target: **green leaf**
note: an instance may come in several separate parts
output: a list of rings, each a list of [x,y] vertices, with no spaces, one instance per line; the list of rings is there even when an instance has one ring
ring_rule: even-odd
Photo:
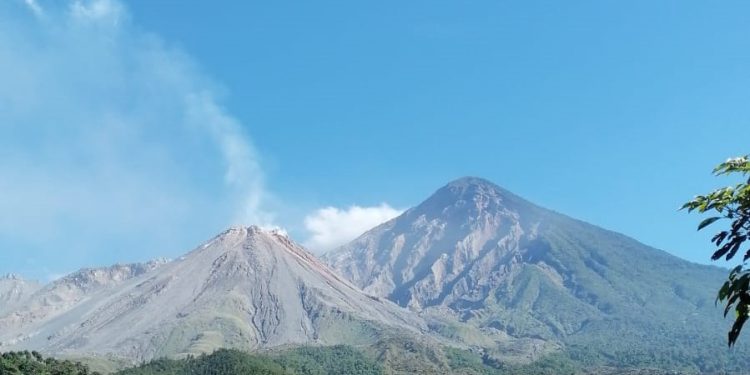
[[[743,267],[743,265],[738,265],[731,270],[729,274],[729,278],[732,279],[739,273],[742,271]]]
[[[731,241],[730,243],[727,243],[720,248],[716,250],[712,256],[711,257],[712,260],[717,260],[726,254],[730,249],[732,245]]]
[[[727,297],[729,289],[730,284],[728,280],[727,282],[725,282],[720,290],[719,290],[717,298],[717,304],[718,302],[718,301],[722,301]]]
[[[731,244],[731,248],[727,254],[726,254],[725,258],[727,261],[731,259],[732,259],[739,249],[740,246],[744,239],[737,239]]]
[[[720,217],[711,217],[702,221],[699,225],[697,230],[700,230],[711,224],[720,219],[722,218]]]
[[[710,240],[713,242],[718,246],[725,240],[729,233],[728,231],[723,231],[718,233]]]
[[[715,175],[741,175],[746,181],[730,186],[716,189],[705,195],[697,195],[680,208],[689,212],[696,211],[700,213],[711,211],[720,216],[706,218],[701,221],[696,230],[700,231],[722,218],[729,219],[729,228],[715,234],[711,241],[716,247],[710,259],[717,260],[723,258],[727,260],[733,259],[741,249],[744,250],[743,257],[743,264],[750,261],[750,249],[742,245],[750,242],[750,177],[750,156],[746,155],[739,157],[731,158],[720,164],[713,171]],[[725,317],[731,310],[735,310],[735,321],[728,335],[728,341],[730,348],[736,342],[745,323],[750,317],[750,269],[746,270],[740,265],[729,272],[728,280],[717,293],[717,305],[720,301],[726,304],[723,309]]]
[[[737,317],[728,335],[728,343],[729,347],[735,344],[737,339],[738,338],[743,326],[747,319],[747,314],[742,311],[742,307],[738,304],[737,311]]]

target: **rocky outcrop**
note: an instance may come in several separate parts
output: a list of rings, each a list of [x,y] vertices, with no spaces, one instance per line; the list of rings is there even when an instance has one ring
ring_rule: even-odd
[[[108,267],[96,268],[85,268],[58,279],[43,287],[38,284],[33,284],[35,288],[26,293],[24,298],[18,300],[15,304],[4,309],[0,309],[0,313],[6,313],[0,316],[0,331],[31,325],[48,320],[68,311],[76,305],[103,290],[113,288],[128,280],[153,270],[167,263],[167,259],[157,259],[145,263],[119,264]]]
[[[407,211],[401,216],[373,229],[351,243],[324,256],[329,264],[367,292],[389,298],[398,303],[416,310],[435,305],[450,305],[468,297],[473,300],[484,298],[494,282],[511,272],[514,265],[523,258],[525,244],[536,239],[539,226],[547,212],[484,180],[476,178],[466,178],[449,183],[420,205]]]
[[[8,274],[0,277],[0,314],[11,310],[22,303],[34,293],[42,287],[41,284],[35,281],[26,280],[15,274]]]

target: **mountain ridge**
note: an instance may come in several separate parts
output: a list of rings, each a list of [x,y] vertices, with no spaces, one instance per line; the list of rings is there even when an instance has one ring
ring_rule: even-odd
[[[0,277],[0,315],[7,311],[11,310],[23,302],[37,291],[42,288],[41,284],[32,280],[27,280],[16,274],[8,274]]]
[[[406,370],[419,363],[432,363],[428,373],[448,372],[451,360],[470,360],[491,368],[511,364],[524,364],[551,356],[594,368],[658,368],[701,373],[738,372],[750,362],[728,353],[723,347],[725,326],[713,304],[714,289],[725,275],[725,269],[692,263],[628,237],[536,205],[484,179],[469,177],[449,182],[420,204],[319,259],[280,231],[251,226],[236,226],[226,230],[175,260],[83,269],[37,289],[28,289],[6,313],[0,309],[0,351],[31,349],[54,355],[108,357],[133,363],[163,356],[179,357],[227,347],[245,350],[266,350],[301,345],[352,345],[376,352],[380,359]],[[750,354],[742,344],[735,353]],[[0,280],[0,298],[4,284],[15,279]]]
[[[593,357],[601,364],[621,365],[622,360],[615,360],[626,346],[638,363],[648,364],[670,356],[665,346],[694,337],[712,343],[707,349],[726,366],[732,360],[723,348],[725,324],[714,304],[715,291],[727,274],[719,267],[696,264],[641,243],[623,234],[604,229],[536,205],[484,179],[469,177],[453,181],[442,187],[420,204],[324,256],[329,265],[367,292],[391,300],[424,316],[440,316],[443,320],[469,324],[485,332],[501,332],[515,338],[532,338],[559,343],[576,355]],[[702,354],[693,353],[686,360],[689,366],[707,371]],[[497,350],[487,347],[488,353],[501,355]]]
[[[425,322],[389,302],[365,295],[353,285],[336,274],[300,246],[278,232],[268,231],[252,226],[230,228],[180,258],[128,278],[117,278],[117,285],[101,285],[97,288],[86,288],[92,281],[76,273],[58,281],[55,285],[72,284],[85,291],[58,309],[45,309],[50,298],[48,294],[39,294],[12,313],[0,317],[0,350],[32,349],[60,355],[91,356],[112,356],[133,361],[210,351],[222,347],[232,347],[246,350],[298,344],[325,344],[369,342],[377,340],[378,331],[391,331],[416,337],[426,330]],[[86,273],[100,274],[99,269]]]

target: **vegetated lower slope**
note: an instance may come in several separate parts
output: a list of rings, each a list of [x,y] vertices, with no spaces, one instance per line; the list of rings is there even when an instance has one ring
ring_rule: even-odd
[[[248,375],[252,374],[324,375],[415,374],[516,375],[566,375],[570,374],[625,375],[673,375],[677,373],[648,369],[629,371],[599,368],[594,372],[582,371],[571,365],[568,359],[558,356],[551,356],[528,365],[514,365],[502,364],[497,367],[490,366],[473,353],[454,348],[447,348],[444,354],[449,366],[436,370],[429,362],[415,361],[410,369],[395,369],[387,366],[382,357],[369,350],[362,351],[346,345],[329,346],[304,346],[287,349],[275,349],[252,354],[234,349],[220,349],[212,353],[176,359],[161,358],[118,371],[114,375]],[[0,375],[100,375],[83,363],[44,357],[37,352],[24,351],[0,353]],[[404,349],[415,352],[424,349],[413,346]]]
[[[79,358],[108,356],[138,361],[161,357],[207,352],[224,347],[248,350],[297,344],[330,345],[344,343],[356,345],[376,343],[383,335],[418,335],[427,328],[421,319],[388,301],[368,296],[333,272],[324,264],[280,233],[254,227],[230,229],[181,258],[111,285],[100,285],[95,289],[66,300],[64,308],[54,302],[49,309],[47,293],[31,298],[13,312],[0,317],[0,350],[31,349],[54,355]]]
[[[433,328],[458,340],[481,347],[489,360],[508,357],[508,348],[501,345],[500,337],[531,340],[515,349],[519,356],[537,351],[549,354],[549,343],[559,343],[573,360],[586,366],[652,367],[701,372],[744,371],[750,366],[750,352],[744,345],[732,352],[726,351],[724,334],[727,327],[714,303],[715,292],[726,274],[722,269],[694,264],[647,246],[627,237],[539,207],[485,180],[465,177],[449,184],[422,203],[398,217],[369,231],[349,244],[326,255],[328,264],[366,291],[384,297],[434,320]],[[482,336],[455,325],[465,322],[476,328]],[[494,337],[494,344],[486,342],[486,337]]]
[[[35,351],[32,352],[25,351],[21,352],[9,352],[0,354],[0,374],[5,375],[96,375],[100,375],[96,372],[90,371],[88,367],[80,363],[67,360],[59,360],[52,358],[45,358],[39,353]]]
[[[259,353],[247,353],[236,350],[220,350],[213,353],[180,359],[159,359],[131,368],[119,371],[116,375],[160,375],[205,374],[228,375],[263,374],[326,375],[437,374],[490,375],[563,375],[584,374],[613,375],[666,375],[675,373],[650,369],[633,372],[614,369],[599,369],[595,372],[588,372],[578,369],[571,364],[568,359],[557,356],[547,357],[530,365],[514,365],[502,364],[497,367],[490,366],[474,354],[455,348],[446,350],[446,358],[449,362],[449,366],[439,370],[429,367],[429,363],[416,361],[412,370],[396,370],[383,365],[382,358],[367,350],[363,351],[344,345],[328,347],[314,347],[306,346],[290,349]]]
[[[212,353],[178,360],[170,359],[160,359],[132,368],[120,371],[116,375],[158,375],[203,374],[240,375],[251,374],[278,375],[332,375],[339,374],[362,375],[378,375],[384,373],[384,368],[373,360],[360,352],[348,346],[334,346],[330,347],[302,347],[275,353],[259,354],[251,354],[236,350],[222,349]]]
[[[563,363],[552,360],[529,366],[506,366],[502,368],[493,368],[483,363],[480,358],[473,354],[452,348],[448,355],[450,366],[437,371],[429,367],[427,362],[416,362],[414,370],[395,370],[383,365],[380,358],[370,353],[361,351],[350,346],[338,345],[329,347],[313,347],[307,346],[286,350],[251,354],[236,350],[228,350],[224,349],[208,354],[176,360],[172,359],[158,359],[142,365],[120,371],[115,375],[169,375],[194,374],[239,375],[252,374],[329,375],[439,374],[514,375],[572,374],[577,371]]]

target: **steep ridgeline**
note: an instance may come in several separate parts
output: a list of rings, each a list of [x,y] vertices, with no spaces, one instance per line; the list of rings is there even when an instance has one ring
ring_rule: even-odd
[[[42,322],[61,313],[65,312],[98,292],[117,286],[130,279],[157,268],[167,262],[163,259],[159,259],[144,263],[121,264],[100,268],[85,268],[63,277],[43,287],[37,284],[24,284],[34,286],[33,293],[26,293],[22,299],[17,299],[15,303],[4,308],[0,308],[0,331]]]
[[[41,288],[40,284],[34,281],[26,280],[15,274],[8,274],[0,277],[0,314],[6,311],[9,311],[21,303],[25,301],[28,297]]]
[[[647,246],[627,237],[539,207],[485,180],[474,178],[464,178],[448,184],[422,203],[396,218],[369,231],[349,244],[325,255],[326,261],[348,279],[371,294],[384,297],[427,316],[468,323],[488,333],[502,332],[516,338],[530,338],[560,343],[571,357],[583,363],[623,366],[657,366],[715,371],[739,365],[749,357],[746,347],[733,354],[726,351],[725,334],[727,327],[714,303],[716,290],[726,276],[726,270],[694,264]]]
[[[230,229],[179,259],[110,285],[103,285],[72,298],[62,307],[49,310],[46,306],[51,299],[53,305],[63,292],[51,292],[60,288],[61,283],[84,281],[74,274],[39,292],[12,313],[0,317],[0,351],[32,349],[55,355],[84,356],[104,355],[139,361],[157,357],[210,351],[220,347],[251,349],[303,343],[335,344],[340,343],[358,344],[373,340],[377,333],[389,330],[417,334],[426,328],[419,318],[390,302],[368,296],[335,274],[323,263],[281,234],[252,227]]]

